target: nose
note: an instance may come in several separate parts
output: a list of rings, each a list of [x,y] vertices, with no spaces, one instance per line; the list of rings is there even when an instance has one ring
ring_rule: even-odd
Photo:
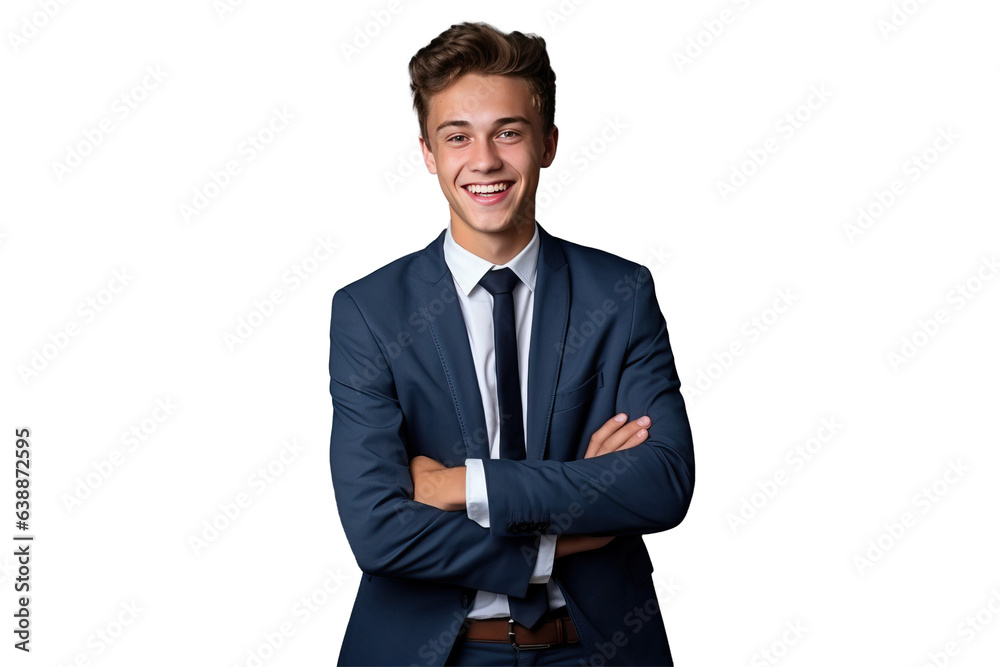
[[[482,172],[488,172],[502,168],[502,161],[495,145],[492,141],[486,140],[474,142],[472,149],[472,153],[470,157],[469,166],[473,171]]]

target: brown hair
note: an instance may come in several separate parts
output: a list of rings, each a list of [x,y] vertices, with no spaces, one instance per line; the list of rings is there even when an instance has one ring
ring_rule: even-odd
[[[426,125],[431,95],[442,91],[464,74],[499,75],[517,77],[526,81],[532,94],[534,105],[541,115],[546,133],[554,126],[555,94],[555,74],[550,65],[544,39],[537,35],[518,32],[503,33],[488,23],[465,23],[452,25],[415,54],[409,62],[410,86],[422,136],[425,142],[430,142]]]

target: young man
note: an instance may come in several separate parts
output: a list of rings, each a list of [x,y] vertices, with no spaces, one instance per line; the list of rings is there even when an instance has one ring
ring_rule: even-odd
[[[631,261],[551,236],[535,220],[535,195],[541,168],[550,166],[556,153],[555,80],[542,38],[517,32],[505,34],[486,24],[459,24],[447,30],[412,57],[410,72],[424,160],[449,202],[450,224],[429,244],[336,291],[332,302],[330,372],[334,410],[331,440],[331,469],[340,518],[363,575],[340,655],[340,664],[672,664],[651,575],[653,567],[641,536],[675,527],[686,515],[695,482],[691,435],[666,329],[648,269]]]

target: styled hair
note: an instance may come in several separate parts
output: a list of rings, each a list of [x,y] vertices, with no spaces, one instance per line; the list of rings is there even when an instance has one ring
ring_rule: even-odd
[[[409,62],[410,86],[422,137],[428,143],[427,116],[431,96],[443,90],[464,74],[499,75],[521,78],[528,84],[534,105],[543,119],[545,134],[554,127],[555,97],[555,74],[551,68],[544,39],[537,35],[518,32],[503,33],[488,23],[464,23],[453,25],[415,53]]]

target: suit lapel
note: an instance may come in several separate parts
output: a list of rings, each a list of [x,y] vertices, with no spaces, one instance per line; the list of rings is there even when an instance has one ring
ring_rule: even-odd
[[[570,290],[567,264],[559,242],[538,225],[540,245],[535,286],[529,359],[528,387],[527,460],[541,460],[545,458],[549,427],[561,364],[569,315]]]
[[[444,259],[443,248],[445,230],[422,251],[415,265],[419,298],[446,377],[465,442],[468,458],[490,459],[485,418],[467,330],[451,274]],[[566,260],[558,241],[538,225],[540,245],[535,286],[529,359],[528,383],[527,460],[540,460],[545,457],[548,431],[562,358],[569,313],[569,281]]]
[[[443,243],[446,228],[435,240],[422,251],[420,259],[416,264],[418,290],[423,314],[426,318],[447,380],[465,443],[467,458],[490,459],[485,417],[466,326],[452,276],[444,260]]]

